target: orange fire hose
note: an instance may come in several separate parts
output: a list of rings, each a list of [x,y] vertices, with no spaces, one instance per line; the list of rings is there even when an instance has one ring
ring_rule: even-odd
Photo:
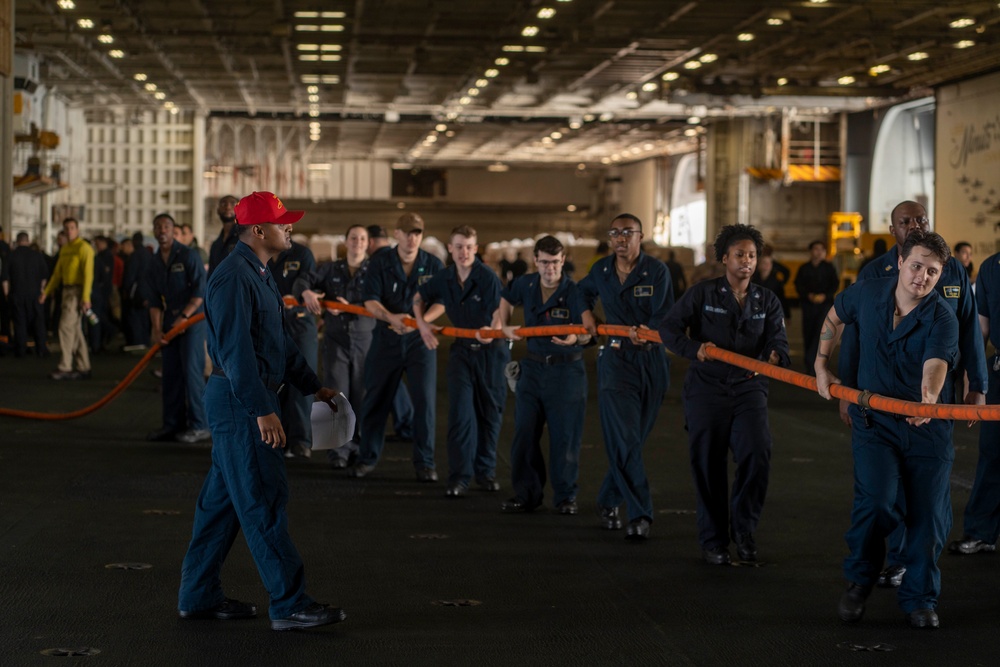
[[[908,416],[967,421],[1000,421],[1000,405],[973,406],[969,405],[925,404],[886,397],[866,391],[862,391],[838,384],[831,387],[831,395],[869,409]],[[776,366],[716,347],[707,347],[706,354],[709,358],[720,361],[790,384],[816,392],[817,386],[815,378],[789,369]],[[41,420],[66,420],[85,416],[106,405],[126,389],[140,374],[159,349],[160,344],[150,348],[134,368],[105,396],[90,406],[69,413],[47,413],[0,408],[0,415]],[[582,325],[562,325],[558,326],[523,327],[517,329],[520,337],[557,336],[588,333]],[[443,336],[473,338],[478,334],[483,338],[504,338],[503,332],[498,330],[482,330],[444,327],[436,332]],[[321,301],[323,308],[369,317],[373,317],[365,307],[332,301]],[[177,325],[164,334],[163,341],[168,342],[195,323],[204,319],[204,314],[198,314]],[[628,337],[633,327],[621,325],[600,325],[597,332],[602,335]],[[659,335],[655,330],[639,329],[638,335],[643,341],[661,343]],[[285,304],[291,306],[299,304],[291,297],[284,297]],[[410,317],[403,319],[407,326],[416,327],[415,321]]]

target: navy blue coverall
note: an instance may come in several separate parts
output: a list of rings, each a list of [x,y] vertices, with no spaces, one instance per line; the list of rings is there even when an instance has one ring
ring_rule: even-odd
[[[610,337],[598,360],[598,401],[603,435],[609,463],[609,470],[598,494],[598,504],[604,508],[618,507],[625,500],[629,522],[644,517],[652,523],[653,511],[649,485],[642,458],[642,448],[655,423],[661,403],[669,385],[669,362],[662,345],[651,343],[633,345],[628,337]],[[623,283],[619,280],[615,266],[616,257],[612,255],[597,261],[579,285],[585,308],[592,311],[599,297],[608,324],[632,326],[645,325],[655,330],[673,304],[673,293],[668,270],[662,262],[641,252],[636,265]]]
[[[416,469],[434,469],[435,408],[436,404],[436,352],[427,349],[418,330],[399,336],[385,322],[377,322],[366,362],[364,380],[367,390],[361,409],[361,443],[358,462],[373,467],[380,457],[385,441],[385,427],[393,398],[405,370],[414,407],[413,462]],[[443,268],[442,262],[423,250],[419,250],[409,277],[405,274],[397,250],[387,250],[375,254],[370,260],[364,288],[365,300],[379,301],[389,312],[412,314],[412,302],[418,288]]]
[[[496,450],[506,398],[506,382],[503,369],[510,358],[509,348],[502,339],[484,345],[475,339],[456,338],[450,347],[446,370],[449,407],[447,442],[449,469],[448,484],[468,486],[473,475],[478,482],[495,479],[496,470]],[[490,326],[500,301],[501,283],[496,274],[476,258],[464,285],[459,283],[457,268],[453,265],[435,274],[433,278],[419,288],[420,299],[426,304],[442,304],[453,327],[475,329]]]
[[[281,411],[277,390],[288,380],[303,394],[319,392],[320,382],[296,347],[284,324],[284,307],[270,271],[246,244],[240,243],[220,265],[209,280],[205,302],[210,354],[215,368],[204,393],[213,437],[212,463],[196,505],[192,539],[182,565],[178,610],[190,612],[211,609],[225,599],[220,578],[223,562],[241,528],[269,596],[271,620],[285,618],[314,603],[305,592],[304,566],[288,533],[286,509],[289,494],[283,452],[262,441],[256,418]]]
[[[674,353],[692,361],[685,378],[683,393],[684,415],[689,436],[691,468],[698,500],[697,517],[700,543],[703,549],[723,548],[741,535],[752,535],[756,530],[768,488],[772,440],[767,413],[768,378],[719,361],[697,361],[697,353],[703,343],[710,342],[719,347],[751,358],[768,361],[772,351],[777,353],[780,366],[790,366],[788,343],[780,300],[772,291],[755,284],[749,284],[745,304],[741,307],[732,293],[725,276],[693,285],[672,308],[660,327],[660,336],[665,346]],[[727,454],[731,450],[736,466],[730,501],[728,484]]]
[[[544,337],[527,338],[527,354],[520,362],[520,376],[517,381],[515,397],[515,431],[511,449],[511,474],[515,496],[529,507],[542,505],[546,473],[540,442],[546,421],[549,427],[549,463],[554,506],[576,499],[581,446],[587,395],[587,380],[581,345],[561,346]],[[543,302],[539,273],[532,273],[517,277],[501,296],[513,306],[523,306],[525,327],[580,324],[583,305],[577,285],[565,274],[551,296]]]
[[[964,374],[968,372],[969,384],[967,391],[986,393],[988,381],[986,367],[984,346],[979,325],[975,299],[971,290],[967,270],[952,256],[945,265],[935,288],[958,318],[959,334],[959,360],[954,372],[947,382],[954,394],[955,383],[960,381]],[[846,326],[842,336],[838,369],[841,381],[847,386],[857,387],[857,366],[846,360],[857,359],[858,334],[855,326]],[[899,245],[890,249],[885,255],[870,262],[859,272],[858,281],[898,276]],[[889,537],[888,565],[894,566],[902,565],[904,558],[902,552],[905,548],[905,526],[901,525]],[[955,400],[961,402],[964,397],[958,396]],[[904,502],[901,493],[900,502]]]
[[[964,514],[964,534],[990,544],[995,544],[1000,534],[1000,422],[985,421],[980,424],[979,455],[975,480]],[[982,263],[976,282],[976,299],[979,315],[989,320],[989,338],[996,350],[1000,350],[1000,252],[988,258]],[[987,403],[993,405],[1000,404],[1000,353],[990,359],[989,367],[990,371]]]
[[[364,376],[364,365],[372,340],[372,333],[377,322],[374,318],[347,313],[332,314],[324,309],[324,349],[323,353],[324,385],[339,389],[355,409],[360,410],[365,393]],[[366,259],[352,276],[346,258],[330,262],[326,262],[308,274],[300,274],[294,286],[295,297],[300,300],[305,289],[323,293],[323,301],[336,301],[340,296],[353,305],[364,306],[363,287],[369,263]],[[360,420],[356,427],[354,439],[338,448],[329,450],[329,459],[340,459],[346,462],[359,450]]]
[[[12,250],[5,265],[6,279],[10,281],[10,298],[15,349],[16,356],[24,356],[29,336],[34,342],[36,356],[47,356],[44,306],[37,300],[42,291],[42,283],[48,279],[50,273],[43,254],[29,246],[17,246]]]
[[[305,395],[291,387],[287,387],[282,395],[282,422],[286,435],[286,449],[296,444],[306,449],[311,449],[312,441],[311,411],[314,400],[311,394]],[[295,295],[293,288],[297,278],[314,270],[316,265],[313,253],[308,247],[293,241],[290,249],[283,252],[275,259],[270,267],[278,290],[282,297]],[[316,319],[304,306],[298,305],[284,309],[287,330],[312,370],[316,372],[318,361],[318,331]]]
[[[908,570],[898,591],[898,603],[904,612],[935,608],[940,590],[940,572],[936,563],[952,525],[950,494],[950,473],[954,456],[951,421],[935,419],[919,427],[908,424],[904,417],[850,406],[855,485],[852,525],[845,536],[851,554],[844,561],[845,579],[868,589],[876,583],[885,555],[885,539],[899,524],[906,525],[907,544],[902,563]],[[936,291],[928,296],[893,328],[895,278],[860,281],[835,297],[836,315],[846,324],[856,324],[860,335],[860,347],[846,360],[858,369],[858,388],[894,398],[920,402],[924,361],[942,358],[952,370],[958,358],[959,327],[953,311]],[[952,401],[952,385],[946,381],[939,399],[943,404]],[[905,508],[896,500],[900,494],[905,501]]]
[[[161,348],[162,360],[162,383],[163,429],[172,431],[203,430],[208,428],[203,400],[205,359],[206,323],[202,320],[190,326],[180,335]],[[192,298],[201,298],[205,296],[206,272],[197,252],[178,242],[173,242],[166,264],[159,250],[153,255],[148,276],[149,284],[147,291],[151,298],[151,306],[162,310],[162,331],[166,332],[179,323],[181,312]],[[205,311],[202,303],[191,316]]]

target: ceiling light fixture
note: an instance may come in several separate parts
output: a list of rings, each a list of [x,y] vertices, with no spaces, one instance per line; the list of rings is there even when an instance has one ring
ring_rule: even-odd
[[[537,35],[540,29],[537,26],[529,25],[523,28],[520,35],[527,37],[533,37]]]
[[[314,32],[319,31],[319,26],[314,24],[299,24],[295,26],[295,31],[310,32]]]
[[[309,116],[314,118],[319,116],[320,112],[314,109],[309,111]]]
[[[740,33],[737,37],[738,41],[745,42],[749,42],[755,40],[755,35],[752,33]]]
[[[696,125],[701,123],[701,118],[698,116],[692,116],[688,118],[687,119],[687,123],[692,125]]]
[[[543,46],[529,45],[525,47],[525,52],[536,53],[544,53],[547,49]]]
[[[319,62],[319,54],[299,54],[299,60],[303,62]]]
[[[505,66],[509,64],[509,59],[504,57],[500,57],[495,60],[495,65],[500,66]]]
[[[784,77],[781,77],[777,79],[777,85],[780,86],[784,86],[788,84],[788,79]]]
[[[555,131],[550,134],[550,136],[553,140],[557,140],[562,138],[562,133],[558,131]]]
[[[319,121],[313,121],[309,123],[310,130],[311,129],[315,129],[320,128],[321,125]]]
[[[838,84],[843,85],[850,85],[856,82],[854,76],[847,75],[838,78],[837,80]]]
[[[146,83],[144,87],[146,91],[153,92],[157,90],[157,85],[154,83]]]
[[[918,51],[908,55],[907,58],[912,61],[920,61],[928,58],[930,56],[925,52]]]
[[[718,59],[718,55],[713,53],[707,53],[699,56],[699,61],[706,64],[714,62]]]
[[[319,12],[315,11],[297,11],[293,14],[295,18],[319,18]]]
[[[646,92],[652,92],[657,90],[658,86],[656,83],[651,81],[646,83],[642,85],[642,90]]]
[[[475,83],[476,87],[480,88],[484,88],[488,86],[489,85],[489,81],[484,78],[480,78],[482,79],[478,79]]]
[[[111,34],[103,33],[105,34],[100,34],[97,38],[98,41],[103,44],[110,44],[114,42],[114,38]]]
[[[57,4],[61,9],[66,10],[71,10],[75,8],[75,4],[73,0],[58,0]]]
[[[569,128],[573,130],[579,129],[582,125],[582,121],[581,120],[573,119],[575,120],[571,120],[569,124]]]
[[[784,20],[780,18],[774,17],[767,19],[767,24],[773,26],[780,26],[784,24]]]
[[[125,54],[124,50],[117,49],[113,49],[108,52],[108,54],[110,57],[118,59],[124,58]]]
[[[166,93],[161,91],[157,91],[159,92],[154,93],[154,98],[158,100],[164,100],[166,97]]]
[[[968,27],[975,24],[976,20],[970,17],[964,17],[953,20],[949,24],[949,26],[954,29],[959,29],[963,28]]]
[[[877,76],[880,74],[888,72],[892,69],[888,64],[877,64],[879,65],[872,66],[869,70],[869,74],[872,76]]]
[[[319,59],[324,62],[337,62],[341,60],[341,56],[337,54],[322,54]]]
[[[326,19],[341,19],[346,17],[346,12],[340,11],[325,11],[320,13],[320,17]]]
[[[317,94],[312,94],[308,96],[308,101],[311,102],[319,102],[319,95]]]
[[[472,102],[472,98],[468,96],[464,96],[460,98],[459,103],[464,106],[469,104]]]
[[[499,72],[500,71],[494,68],[490,68],[492,69],[488,69],[484,72],[484,76],[489,78],[493,78],[497,76],[498,76]]]
[[[630,91],[626,94],[626,98],[630,100],[634,100],[637,99],[638,95],[635,91]]]
[[[82,18],[77,21],[78,26],[83,29],[92,29],[95,25],[93,21],[87,18]]]
[[[307,87],[307,92],[310,94],[314,94],[319,92],[319,87],[315,85],[311,85]]]
[[[501,48],[505,52],[522,52],[525,50],[523,45],[514,45],[510,44],[509,45],[505,45]],[[499,58],[497,64],[501,64],[499,62]]]
[[[697,136],[698,132],[695,128],[689,128],[684,131],[684,135],[688,137],[692,137]]]
[[[324,84],[340,84],[340,75],[322,75],[320,78],[320,82]]]
[[[328,52],[333,51],[338,52],[342,50],[342,45],[338,44],[323,44],[319,47],[321,51]]]
[[[680,75],[675,72],[667,72],[662,75],[662,80],[667,81],[674,81],[678,79]]]
[[[439,132],[445,132],[447,129],[447,125],[443,124],[438,124],[435,126],[435,130]]]
[[[826,4],[828,0],[808,0],[810,4],[812,4],[817,5]]]
[[[298,44],[296,48],[300,51],[319,51],[319,44]]]
[[[339,24],[327,24],[321,26],[320,30],[324,32],[344,32],[344,26]]]
[[[148,76],[144,73],[136,73],[133,77],[135,81],[141,82],[146,81],[147,77]]]
[[[971,40],[962,40],[954,44],[954,48],[961,49],[969,48],[975,45],[975,41]]]
[[[687,69],[692,70],[700,68],[702,65],[702,63],[696,60],[692,60],[694,61],[689,61],[684,64],[684,68]]]
[[[552,8],[548,7],[542,7],[537,13],[537,17],[544,20],[553,18],[552,17],[556,14],[556,10]]]
[[[474,97],[479,95],[480,91],[478,88],[473,87],[468,90],[467,93],[469,96]]]

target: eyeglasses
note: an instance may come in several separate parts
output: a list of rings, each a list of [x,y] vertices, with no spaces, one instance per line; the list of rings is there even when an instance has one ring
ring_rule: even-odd
[[[620,237],[628,240],[632,238],[632,236],[641,234],[640,230],[628,228],[630,229],[611,229],[608,233],[608,237],[613,240],[617,239]]]
[[[562,264],[564,260],[560,259],[554,260],[535,260],[536,265],[543,268],[554,267]]]

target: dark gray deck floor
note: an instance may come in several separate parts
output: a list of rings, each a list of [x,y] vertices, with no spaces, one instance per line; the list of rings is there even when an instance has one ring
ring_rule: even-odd
[[[1000,648],[997,558],[943,556],[942,630],[930,633],[908,629],[890,591],[875,592],[862,625],[844,627],[836,618],[852,490],[849,436],[831,405],[798,389],[773,385],[770,416],[775,440],[771,486],[758,538],[763,567],[711,567],[701,563],[695,538],[694,501],[679,401],[683,363],[674,363],[672,387],[645,453],[657,512],[651,541],[635,545],[598,528],[593,500],[606,467],[597,414],[591,358],[591,387],[581,475],[581,515],[566,518],[548,510],[520,517],[499,514],[499,502],[509,494],[507,455],[513,423],[513,402],[509,400],[500,449],[504,491],[454,500],[443,498],[443,485],[419,485],[413,479],[408,445],[390,444],[375,474],[354,481],[316,461],[289,463],[291,531],[306,563],[310,594],[348,610],[346,623],[306,633],[274,633],[267,628],[266,596],[244,544],[239,540],[225,567],[227,594],[259,604],[262,618],[238,623],[178,621],[175,609],[180,564],[190,532],[193,506],[209,461],[209,447],[145,443],[142,436],[159,421],[158,382],[147,373],[124,396],[97,414],[73,422],[0,421],[0,665],[61,664],[39,652],[54,647],[93,647],[101,654],[74,660],[107,665],[514,665],[835,665],[994,664]],[[52,362],[0,358],[0,406],[64,411],[90,403],[124,375],[136,357],[108,353],[95,358],[93,380],[58,384],[46,378]],[[957,536],[975,465],[977,428],[958,430],[953,493]],[[444,471],[445,393],[439,394],[438,467]],[[896,650],[875,655],[851,652],[844,644],[874,645],[889,644]],[[150,563],[147,570],[107,570],[107,563]],[[476,600],[477,606],[437,606],[441,600]]]

